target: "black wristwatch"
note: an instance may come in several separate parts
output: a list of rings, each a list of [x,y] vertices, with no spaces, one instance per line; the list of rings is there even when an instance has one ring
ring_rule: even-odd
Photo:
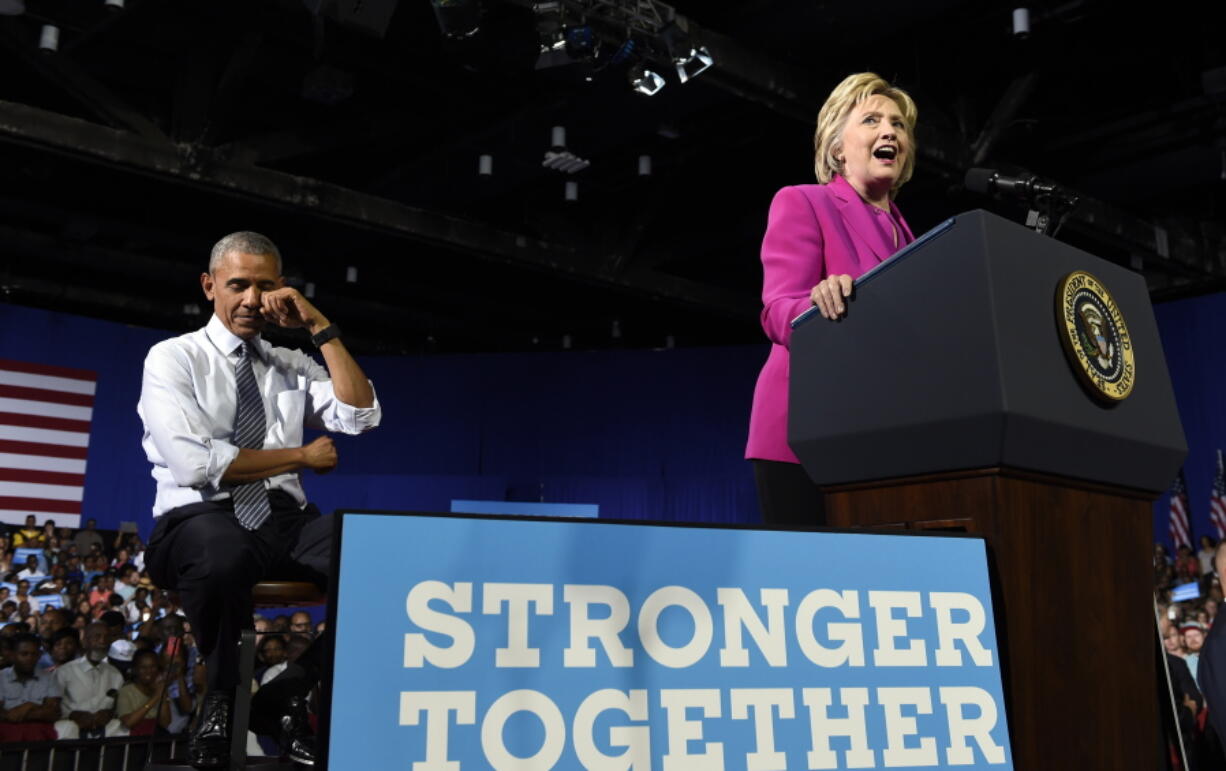
[[[311,341],[314,346],[319,347],[331,340],[339,338],[341,334],[339,326],[334,323],[311,336]]]

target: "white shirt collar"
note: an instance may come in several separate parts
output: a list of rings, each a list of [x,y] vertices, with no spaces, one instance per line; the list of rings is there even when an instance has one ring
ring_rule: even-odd
[[[213,314],[205,328],[205,333],[213,344],[227,357],[234,355],[238,348],[244,343],[243,339],[233,334],[224,324],[216,314]],[[254,349],[261,360],[265,360],[267,343],[258,336],[252,340]]]

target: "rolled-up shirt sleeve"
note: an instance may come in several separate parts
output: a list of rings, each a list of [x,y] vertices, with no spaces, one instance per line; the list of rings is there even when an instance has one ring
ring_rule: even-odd
[[[213,437],[209,428],[211,422],[204,414],[196,398],[189,367],[171,346],[159,345],[152,348],[146,359],[138,410],[144,422],[147,439],[151,441],[158,457],[150,457],[151,462],[164,464],[178,485],[192,488],[219,487],[224,473],[239,453],[239,448],[231,443]]]
[[[371,407],[357,407],[346,403],[337,398],[326,369],[311,359],[304,374],[308,395],[306,422],[312,427],[345,434],[355,435],[371,430],[379,425],[383,413],[376,393]],[[375,386],[371,382],[372,394]]]

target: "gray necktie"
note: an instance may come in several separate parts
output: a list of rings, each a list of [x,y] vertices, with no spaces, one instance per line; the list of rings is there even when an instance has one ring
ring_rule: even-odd
[[[244,342],[235,370],[237,389],[237,405],[235,422],[234,443],[237,447],[247,449],[263,449],[266,426],[263,402],[254,374],[251,360],[255,354],[252,342]],[[271,513],[270,504],[263,480],[235,486],[232,490],[236,519],[247,530],[256,530],[265,522]]]

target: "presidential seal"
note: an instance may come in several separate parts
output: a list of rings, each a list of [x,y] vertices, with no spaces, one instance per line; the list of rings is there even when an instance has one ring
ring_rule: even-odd
[[[1076,271],[1065,277],[1059,284],[1056,303],[1061,341],[1074,371],[1093,396],[1105,401],[1118,402],[1128,397],[1135,383],[1135,356],[1125,321],[1111,294],[1097,278],[1085,271]]]

